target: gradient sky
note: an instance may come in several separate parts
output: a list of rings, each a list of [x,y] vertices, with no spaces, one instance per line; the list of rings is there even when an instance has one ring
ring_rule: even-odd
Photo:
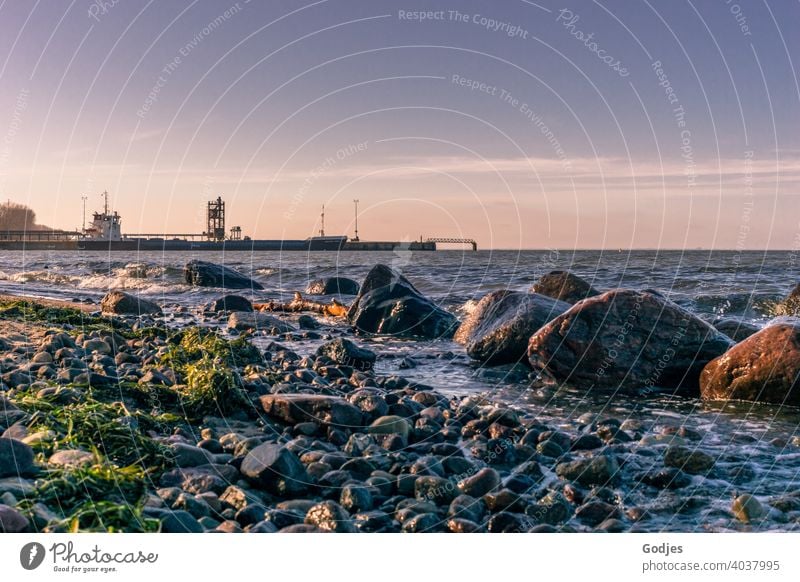
[[[89,195],[89,209],[99,207],[104,189],[123,218],[123,232],[201,232],[204,228],[204,201],[221,194],[228,202],[228,223],[257,238],[304,238],[318,231],[320,205],[327,205],[327,234],[353,233],[353,198],[361,199],[360,238],[405,240],[433,236],[475,237],[483,248],[800,248],[800,90],[795,65],[800,62],[800,2],[602,1],[537,2],[336,0],[240,2],[118,0],[57,2],[5,0],[0,11],[0,197],[32,205],[42,223],[65,229],[81,226],[81,195]],[[435,11],[437,19],[418,21],[408,17],[413,11]]]

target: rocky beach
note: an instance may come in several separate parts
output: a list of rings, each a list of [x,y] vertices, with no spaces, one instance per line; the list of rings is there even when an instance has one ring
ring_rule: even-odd
[[[800,286],[759,302],[748,299],[739,310],[703,309],[704,298],[678,301],[652,276],[635,285],[605,277],[583,278],[565,269],[541,269],[533,281],[508,286],[496,273],[489,288],[471,284],[472,294],[448,301],[395,263],[369,265],[359,273],[342,270],[293,290],[294,281],[273,287],[264,272],[191,259],[170,274],[180,279],[181,292],[167,296],[135,282],[164,283],[164,271],[144,262],[125,266],[127,286],[99,285],[83,298],[49,267],[36,297],[24,296],[12,284],[0,303],[0,531],[11,532],[490,532],[798,531],[800,527],[800,324],[797,319]],[[8,283],[32,279],[28,271],[5,276]],[[436,283],[447,289],[447,269],[442,269]],[[43,298],[62,288],[62,299]]]

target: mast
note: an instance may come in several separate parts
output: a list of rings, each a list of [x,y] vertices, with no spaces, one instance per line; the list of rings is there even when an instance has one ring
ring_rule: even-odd
[[[104,214],[108,216],[109,211],[108,204],[108,192],[104,191],[102,195],[104,198]]]
[[[323,203],[322,207],[321,218],[321,223],[320,236],[323,237],[325,236],[325,207]]]
[[[355,199],[353,200],[355,207],[355,235],[353,240],[355,241],[359,241],[358,228],[358,209],[359,199]]]

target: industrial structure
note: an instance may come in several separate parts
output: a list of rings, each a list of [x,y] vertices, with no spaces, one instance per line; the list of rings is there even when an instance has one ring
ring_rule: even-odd
[[[432,238],[416,241],[361,241],[358,236],[358,200],[354,200],[356,215],[356,226],[355,237],[349,241],[346,235],[325,235],[325,209],[323,205],[319,235],[300,240],[277,239],[273,240],[254,239],[242,235],[241,226],[233,226],[226,236],[226,204],[221,197],[207,202],[206,217],[206,230],[202,233],[156,233],[122,234],[122,216],[116,211],[110,211],[108,192],[103,192],[103,212],[93,212],[91,223],[85,227],[85,197],[83,197],[84,225],[81,230],[70,231],[60,230],[0,230],[0,250],[50,250],[149,251],[258,251],[263,250],[294,251],[436,251],[438,243],[468,244],[477,251],[477,243],[471,239],[445,238]]]

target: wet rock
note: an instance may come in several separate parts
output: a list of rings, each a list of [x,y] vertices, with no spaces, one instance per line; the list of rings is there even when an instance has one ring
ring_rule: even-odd
[[[464,494],[473,497],[481,497],[498,487],[501,481],[499,473],[494,469],[486,467],[480,470],[476,473],[459,481],[457,487]]]
[[[197,260],[192,260],[184,266],[184,278],[187,284],[194,286],[205,287],[216,287],[228,289],[247,289],[262,290],[263,286],[259,283],[230,268],[213,263]]]
[[[734,499],[731,509],[737,519],[744,523],[749,523],[763,519],[767,515],[767,511],[758,499],[749,494],[742,494]]]
[[[373,498],[371,492],[367,487],[354,483],[352,484],[346,484],[342,489],[339,502],[344,509],[351,513],[369,511],[373,506]]]
[[[604,444],[602,440],[597,436],[589,434],[582,434],[576,438],[571,447],[572,450],[591,450],[601,448]]]
[[[415,515],[404,522],[402,526],[402,531],[405,533],[428,533],[438,531],[442,525],[442,521],[440,517],[433,513],[424,513]]]
[[[713,467],[715,462],[713,457],[699,450],[691,450],[687,448],[678,446],[670,446],[665,453],[664,464],[669,467],[680,469],[689,474],[707,474]]]
[[[719,331],[737,342],[743,341],[745,339],[758,332],[761,328],[755,325],[736,318],[721,318],[713,321],[713,326]]]
[[[448,516],[467,519],[480,524],[486,514],[487,508],[484,501],[468,495],[458,495],[451,503],[448,510]]]
[[[321,327],[320,323],[313,317],[306,314],[301,314],[298,319],[298,325],[301,330],[316,330]]]
[[[161,531],[164,533],[200,533],[204,531],[202,526],[195,517],[186,511],[182,510],[165,512],[161,518]]]
[[[607,519],[616,519],[620,517],[621,513],[617,507],[601,501],[591,501],[582,505],[576,509],[575,517],[584,523],[593,527],[599,525]]]
[[[537,444],[536,451],[540,454],[555,459],[563,455],[565,450],[556,442],[552,439],[547,439]]]
[[[457,490],[453,482],[442,477],[425,475],[418,478],[414,484],[414,493],[417,500],[424,501],[429,501],[437,505],[447,505],[455,498]]]
[[[324,279],[316,280],[310,283],[306,289],[306,293],[310,295],[358,295],[360,288],[358,283],[350,279],[342,277],[331,277]]]
[[[266,414],[292,425],[304,422],[312,421],[320,425],[342,427],[360,427],[362,423],[362,414],[360,410],[342,398],[338,397],[315,394],[276,394],[262,396],[260,400],[263,409]]]
[[[308,512],[305,518],[306,525],[312,525],[323,531],[342,533],[354,533],[356,529],[350,516],[346,510],[340,505],[333,501],[329,500],[320,503],[312,507]]]
[[[700,319],[656,293],[647,291],[615,290],[582,301],[547,324],[531,337],[529,345],[529,360],[534,369],[558,381],[610,390],[637,391],[660,387],[679,390],[686,394],[698,395],[700,373],[708,362],[725,352],[732,344],[731,340]]]
[[[211,492],[218,494],[222,494],[230,483],[239,478],[239,471],[231,465],[211,465],[182,469],[173,469],[164,473],[159,481],[162,486],[169,487],[179,487],[188,492],[195,494]]]
[[[501,512],[492,516],[487,525],[487,531],[490,533],[518,533],[528,531],[530,523],[526,516],[509,512]]]
[[[719,357],[711,361],[704,369],[700,378],[701,396],[704,400],[741,400],[800,406],[800,319],[785,319],[769,325],[736,345]]]
[[[788,316],[800,315],[800,283],[798,283],[792,290],[784,301],[778,305],[777,312],[778,315],[790,315]]]
[[[393,520],[390,515],[382,511],[374,510],[376,511],[361,512],[353,516],[354,525],[359,532],[372,533],[381,531],[385,531],[393,525]]]
[[[490,293],[482,298],[475,308],[461,324],[454,337],[455,341],[465,346],[468,355],[473,359],[492,364],[500,364],[521,361],[526,354],[530,337],[546,323],[567,310],[570,306],[566,303],[543,295],[501,290]]]
[[[171,386],[174,384],[173,380],[166,375],[155,369],[150,369],[138,380],[138,384],[143,385]]]
[[[360,370],[369,370],[373,368],[376,360],[376,354],[368,349],[359,347],[351,341],[343,338],[338,338],[326,343],[319,347],[316,353],[317,357],[324,356],[329,358],[338,365],[350,366]]]
[[[263,443],[248,453],[242,462],[240,469],[241,473],[250,480],[264,487],[270,492],[280,495],[300,494],[307,489],[308,478],[305,468],[296,455],[281,445],[270,443]]]
[[[540,294],[572,304],[589,297],[597,296],[601,293],[594,288],[587,282],[581,278],[569,272],[556,270],[543,275],[531,289],[532,292]]]
[[[15,439],[7,438],[4,437],[0,439],[0,478],[4,477],[21,476],[29,474],[34,469],[34,458],[33,449],[27,444]]]
[[[376,265],[368,274],[355,301],[348,312],[348,319],[357,331],[370,334],[391,335],[399,337],[450,338],[454,334],[457,323],[456,317],[444,310],[422,295],[404,276],[385,265]]]
[[[162,308],[152,301],[120,291],[111,291],[104,296],[101,301],[101,309],[103,314],[128,315],[143,315],[147,314],[162,315]]]
[[[640,481],[646,484],[659,489],[679,489],[687,486],[691,484],[691,478],[677,467],[669,467],[658,469],[641,474],[636,478]]]
[[[610,533],[623,533],[628,529],[625,523],[619,519],[615,518],[612,518],[605,520],[597,526],[595,531]]]
[[[14,508],[4,504],[0,504],[0,533],[23,533],[29,531],[30,523],[26,517]]]
[[[619,470],[619,466],[614,458],[604,455],[600,455],[590,458],[584,458],[569,462],[561,463],[556,466],[556,473],[559,477],[576,482],[583,486],[604,485],[614,480]]]
[[[404,418],[394,415],[381,416],[373,422],[368,429],[368,433],[376,435],[397,434],[407,441],[411,428],[409,422]]]
[[[90,465],[94,463],[94,455],[90,452],[77,449],[73,449],[69,450],[61,450],[54,453],[48,460],[48,464],[62,467],[80,467]]]
[[[500,490],[488,493],[483,497],[487,507],[493,513],[508,511],[518,513],[524,512],[528,504],[528,502],[525,497],[514,492],[508,489],[500,489]]]
[[[206,311],[215,312],[253,312],[253,304],[247,299],[238,295],[225,295],[210,302],[205,308]]]
[[[214,462],[214,456],[210,452],[195,446],[179,442],[171,445],[172,454],[176,464],[178,467],[187,468],[207,465]]]
[[[468,519],[462,518],[450,518],[447,522],[447,527],[450,532],[455,533],[475,533],[481,531],[481,526],[477,523]]]
[[[259,312],[232,312],[228,321],[228,329],[233,329],[239,331],[255,330],[282,333],[287,333],[296,331],[292,325],[274,316]]]

